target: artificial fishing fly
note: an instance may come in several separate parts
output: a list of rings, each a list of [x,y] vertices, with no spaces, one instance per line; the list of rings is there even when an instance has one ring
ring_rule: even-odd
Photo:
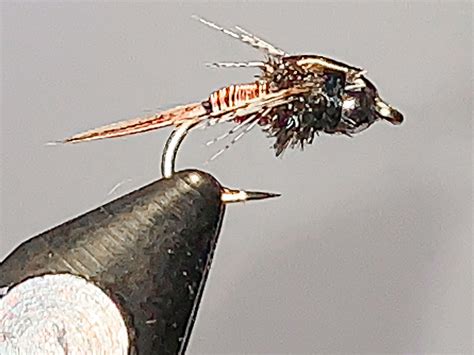
[[[201,18],[196,18],[202,23],[261,51],[266,55],[265,61],[249,62],[219,62],[209,65],[218,68],[259,68],[260,74],[256,81],[242,84],[235,84],[216,90],[201,102],[180,106],[146,117],[119,122],[94,129],[65,139],[63,143],[74,143],[131,135],[174,125],[175,130],[168,140],[163,153],[162,170],[164,176],[169,177],[174,171],[174,162],[179,145],[190,129],[200,126],[209,126],[224,122],[231,122],[237,124],[225,134],[208,142],[210,144],[231,136],[234,138],[211,159],[219,155],[256,126],[260,126],[270,137],[275,139],[273,146],[278,157],[289,147],[304,146],[313,142],[314,136],[320,133],[352,135],[366,129],[377,120],[385,120],[393,124],[401,124],[404,116],[380,97],[374,84],[368,80],[364,70],[320,55],[291,55],[237,26],[233,32]]]

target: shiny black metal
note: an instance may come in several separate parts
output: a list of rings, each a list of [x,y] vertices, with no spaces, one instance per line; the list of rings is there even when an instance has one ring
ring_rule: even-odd
[[[315,136],[321,133],[351,135],[365,130],[376,121],[383,119],[395,124],[400,124],[403,120],[403,115],[380,98],[374,84],[365,77],[363,70],[326,57],[315,55],[291,55],[279,57],[271,57],[265,64],[261,78],[269,83],[271,92],[294,87],[307,87],[309,90],[296,96],[295,99],[285,105],[280,105],[269,110],[266,118],[260,119],[259,123],[269,136],[276,138],[273,146],[277,156],[281,155],[287,147],[293,148],[298,146],[302,148],[307,144],[312,144]]]

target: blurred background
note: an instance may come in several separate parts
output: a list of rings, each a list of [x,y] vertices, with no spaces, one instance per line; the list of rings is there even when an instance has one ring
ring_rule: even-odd
[[[353,138],[321,136],[305,151],[287,151],[282,158],[275,159],[270,140],[257,128],[213,163],[203,164],[220,146],[207,147],[203,143],[230,128],[229,124],[193,133],[185,141],[177,161],[178,168],[194,167],[211,172],[223,185],[283,193],[279,199],[228,207],[215,258],[187,353],[468,353],[472,352],[472,2],[380,2],[375,0],[362,2],[166,3],[2,3],[1,219],[0,260],[24,240],[159,178],[160,153],[170,130],[119,139],[68,146],[44,146],[47,142],[107,123],[198,100],[228,83],[249,82],[256,72],[250,69],[208,69],[205,62],[262,59],[258,52],[190,19],[194,13],[226,26],[240,25],[291,53],[319,53],[365,68],[385,99],[405,113],[405,122],[397,128],[381,122]]]

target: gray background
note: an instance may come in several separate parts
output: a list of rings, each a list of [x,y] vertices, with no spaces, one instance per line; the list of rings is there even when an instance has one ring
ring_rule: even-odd
[[[159,155],[169,130],[127,138],[71,146],[45,147],[44,143],[96,126],[140,114],[147,110],[195,101],[225,84],[252,80],[253,70],[212,70],[204,67],[205,61],[259,59],[261,54],[197,23],[189,17],[195,13],[228,26],[239,24],[292,53],[313,52],[325,54],[365,68],[385,98],[403,111],[407,121],[398,128],[381,122],[354,138],[322,136],[304,152],[288,151],[282,159],[275,159],[264,134],[257,129],[211,165],[202,164],[218,147],[206,148],[203,143],[229,127],[196,132],[185,141],[177,166],[207,169],[228,186],[278,191],[284,195],[278,200],[229,207],[188,353],[369,352],[405,353],[410,352],[470,353],[472,340],[472,204],[471,200],[472,90],[472,3],[391,3],[372,1],[326,3],[224,3],[177,4],[173,3],[119,4],[76,3],[62,4],[2,3],[1,236],[1,258],[25,239],[159,177]],[[111,195],[110,190],[119,182],[125,182]]]

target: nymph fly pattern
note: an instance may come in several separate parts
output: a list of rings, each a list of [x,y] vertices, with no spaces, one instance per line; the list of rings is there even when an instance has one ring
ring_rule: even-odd
[[[291,55],[239,27],[233,32],[208,21],[198,18],[201,22],[249,45],[263,52],[266,57],[266,61],[248,62],[213,63],[211,66],[219,68],[240,67],[255,67],[261,70],[257,81],[243,84],[236,84],[217,90],[201,102],[189,104],[158,113],[153,116],[115,123],[67,138],[63,142],[72,143],[130,135],[169,126],[182,127],[181,132],[182,137],[192,127],[227,122],[232,122],[236,124],[228,133],[209,142],[211,143],[235,134],[231,142],[216,156],[256,126],[260,126],[270,137],[275,139],[273,146],[278,157],[286,148],[311,144],[315,136],[321,133],[351,135],[362,131],[378,120],[385,120],[393,124],[400,124],[403,120],[402,114],[381,99],[376,88],[366,77],[366,72],[360,68],[354,67],[320,55]]]

